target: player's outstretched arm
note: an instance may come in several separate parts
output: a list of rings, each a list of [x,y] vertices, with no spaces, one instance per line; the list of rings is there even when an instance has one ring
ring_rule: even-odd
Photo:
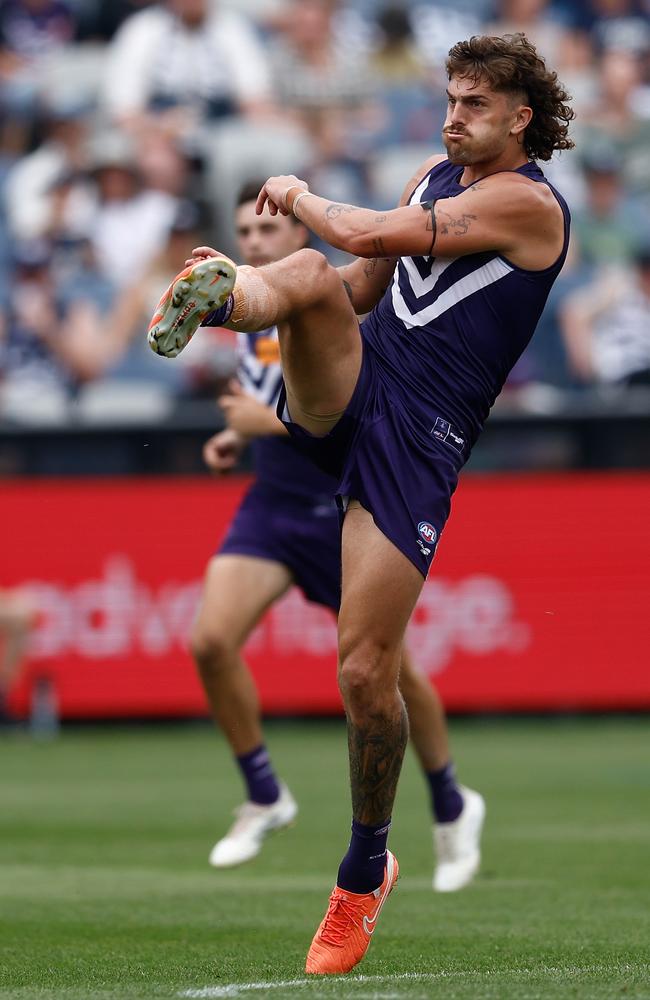
[[[332,246],[366,259],[406,256],[433,256],[452,257],[486,251],[496,251],[510,257],[516,265],[533,269],[549,266],[561,251],[563,236],[562,213],[547,185],[537,184],[513,172],[501,172],[479,181],[458,196],[402,207],[383,213],[350,205],[331,202],[307,191],[305,182],[289,176],[268,179],[257,202],[259,211],[268,200],[270,210],[287,214],[293,211],[305,225]],[[535,242],[531,241],[531,232],[535,232]]]

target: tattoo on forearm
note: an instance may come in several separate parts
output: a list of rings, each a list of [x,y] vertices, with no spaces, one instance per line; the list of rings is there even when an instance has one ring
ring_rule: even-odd
[[[435,209],[436,199],[420,202],[420,206],[423,211],[428,213],[428,217],[426,223],[426,231],[431,232],[432,236],[430,248],[429,252],[429,256],[433,256],[433,249],[437,233],[437,224],[435,214]]]
[[[387,218],[387,214],[382,214],[375,216],[375,217],[373,221],[375,224],[381,224],[385,222]]]
[[[325,217],[329,220],[335,219],[343,214],[352,212],[357,210],[355,206],[345,204],[333,203],[329,203],[325,210]]]
[[[370,825],[378,823],[389,818],[392,812],[396,790],[408,736],[408,720],[404,704],[400,701],[399,715],[391,719],[384,716],[370,718],[364,727],[354,725],[348,718],[348,740],[353,817],[358,821]]]
[[[473,221],[476,221],[477,216],[469,213],[465,213],[458,218],[453,218],[446,212],[441,213],[446,216],[449,221],[440,220],[440,231],[442,235],[447,235],[451,233],[456,236],[465,235],[469,230]]]
[[[385,246],[381,238],[373,238],[373,247],[376,253],[377,257],[387,257],[387,252]]]

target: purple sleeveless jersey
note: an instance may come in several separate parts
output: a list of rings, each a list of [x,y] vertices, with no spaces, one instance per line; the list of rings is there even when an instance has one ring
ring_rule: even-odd
[[[289,438],[273,435],[256,439],[252,445],[256,477],[236,513],[218,553],[244,555],[279,562],[288,567],[306,597],[337,612],[340,604],[340,533],[338,509],[334,497],[337,481],[318,468]],[[239,366],[237,375],[244,390],[266,406],[276,405],[282,383],[277,330],[273,328],[259,333],[238,333]]]
[[[313,459],[338,479],[337,495],[344,509],[347,497],[357,498],[372,514],[377,526],[426,576],[449,511],[459,473],[508,374],[532,336],[551,287],[563,264],[567,252],[570,220],[568,208],[559,193],[551,188],[564,214],[564,244],[560,256],[548,269],[531,271],[520,268],[495,251],[449,258],[422,256],[399,259],[391,286],[362,325],[363,357],[359,379],[347,410],[333,431],[324,438],[313,438],[291,422],[283,394],[277,409],[294,437],[311,449]],[[408,203],[453,197],[467,190],[458,183],[464,169],[445,160],[433,167],[417,187]],[[548,183],[536,163],[529,162],[516,171],[540,183]]]

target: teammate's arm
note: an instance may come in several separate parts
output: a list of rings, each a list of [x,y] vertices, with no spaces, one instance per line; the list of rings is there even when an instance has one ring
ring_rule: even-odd
[[[275,407],[262,403],[244,391],[239,383],[234,379],[229,382],[229,391],[217,400],[224,414],[228,428],[233,430],[245,441],[260,437],[279,435],[283,436],[288,435],[288,431],[276,415]]]
[[[379,301],[389,286],[392,279],[397,260],[397,256],[368,258],[359,257],[349,264],[343,265],[337,269],[345,285],[355,311],[359,314],[369,312]],[[436,154],[422,164],[410,179],[403,191],[398,206],[403,207],[407,205],[415,189],[432,167],[446,157]]]
[[[289,213],[299,198],[295,213],[306,226],[334,247],[367,259],[427,255],[451,257],[486,251],[501,252],[523,267],[547,267],[560,252],[563,235],[560,209],[546,185],[537,184],[512,172],[502,172],[479,181],[458,196],[402,207],[383,213],[346,204],[334,203],[306,191],[306,184],[291,176],[269,179],[261,192],[258,201],[259,210],[268,199],[272,210]],[[535,232],[535,256],[544,262],[517,260],[523,246],[530,249],[530,233]]]

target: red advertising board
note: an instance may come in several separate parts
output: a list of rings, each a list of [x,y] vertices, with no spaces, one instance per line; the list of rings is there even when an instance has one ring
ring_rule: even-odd
[[[650,708],[650,475],[465,476],[455,497],[453,514],[409,629],[408,642],[420,668],[432,677],[451,711]],[[24,674],[13,695],[15,708],[26,712],[33,678],[47,673],[53,678],[64,718],[203,715],[205,703],[187,649],[187,636],[198,599],[204,566],[223,534],[248,481],[240,478],[216,483],[205,479],[6,481],[0,491],[1,558],[0,587],[20,585],[33,593],[41,611]],[[340,712],[336,683],[336,629],[329,612],[305,602],[295,590],[271,610],[249,641],[247,656],[258,682],[265,711],[271,714]]]

